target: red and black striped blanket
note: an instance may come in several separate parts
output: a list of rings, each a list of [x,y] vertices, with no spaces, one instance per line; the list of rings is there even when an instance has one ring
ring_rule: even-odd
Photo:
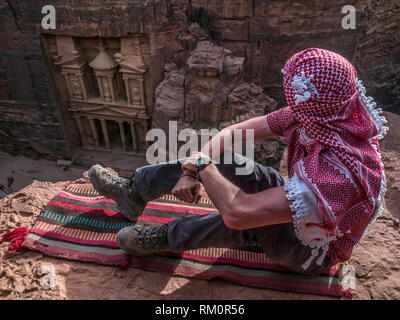
[[[242,285],[300,293],[339,296],[344,296],[340,285],[339,268],[333,268],[318,276],[308,276],[295,273],[288,270],[281,266],[271,263],[258,244],[236,249],[218,248],[191,250],[178,254],[162,252],[152,256],[142,257],[137,257],[126,254],[119,248],[115,238],[121,228],[133,224],[118,212],[115,202],[99,195],[90,184],[72,184],[68,185],[51,200],[47,204],[22,244],[23,248],[39,251],[47,255],[55,257],[114,266],[135,267],[151,271],[204,279],[211,279],[216,277]],[[153,202],[149,202],[143,214],[139,217],[138,223],[155,224],[166,223],[175,219],[188,215],[208,214],[217,210],[207,198],[202,198],[199,204],[194,206],[182,202],[172,196],[166,196]]]

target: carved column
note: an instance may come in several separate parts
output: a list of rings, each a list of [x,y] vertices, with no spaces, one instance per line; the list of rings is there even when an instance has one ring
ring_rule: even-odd
[[[142,151],[146,150],[147,144],[146,139],[148,124],[146,120],[144,119],[138,119],[138,120],[136,123],[137,143],[137,145],[139,152],[140,150]]]
[[[79,115],[74,115],[73,117],[75,118],[77,125],[78,129],[81,139],[83,147],[87,147],[88,143],[87,142],[86,137],[83,126],[81,118]]]
[[[145,106],[145,98],[144,85],[144,81],[143,76],[138,79],[139,83],[140,95],[141,101],[141,105]]]
[[[100,148],[99,136],[98,135],[97,130],[95,125],[94,120],[93,118],[88,118],[88,119],[90,126],[92,135],[94,142],[96,148]]]
[[[109,137],[107,127],[106,120],[104,119],[100,119],[101,124],[103,133],[104,141],[105,141],[106,149],[111,149]]]
[[[124,127],[124,122],[122,121],[118,121],[120,133],[121,140],[123,151],[126,152],[127,150],[126,137]]]
[[[126,89],[126,94],[128,103],[130,103],[131,99],[130,90],[128,90]],[[129,86],[128,78],[124,78],[123,76],[124,85],[125,83],[125,88],[126,88],[130,87]]]
[[[132,138],[133,149],[136,153],[137,152],[139,148],[138,147],[138,141],[137,137],[136,126],[134,122],[130,123],[131,134]]]

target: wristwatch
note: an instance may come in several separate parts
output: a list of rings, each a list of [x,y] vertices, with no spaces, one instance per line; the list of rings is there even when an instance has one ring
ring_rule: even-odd
[[[198,180],[201,181],[201,179],[199,173],[202,170],[206,167],[213,162],[210,157],[204,156],[202,156],[198,158],[195,164],[195,167],[196,171]]]

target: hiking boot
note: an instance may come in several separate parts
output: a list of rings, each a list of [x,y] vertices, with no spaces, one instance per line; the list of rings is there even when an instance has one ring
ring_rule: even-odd
[[[139,196],[134,179],[125,179],[111,174],[100,165],[95,165],[90,168],[88,176],[91,182],[96,190],[105,197],[114,200],[117,204],[118,210],[127,218],[132,221],[136,222],[138,216],[142,214],[146,204]]]
[[[156,226],[140,225],[138,224],[133,226],[129,226],[122,229],[117,233],[117,241],[120,247],[129,254],[142,256],[145,255],[150,255],[154,253],[168,249],[168,223],[160,226]]]

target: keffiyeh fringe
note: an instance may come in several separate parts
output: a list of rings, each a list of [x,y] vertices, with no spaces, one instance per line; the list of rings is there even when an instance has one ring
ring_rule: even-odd
[[[377,108],[375,100],[371,96],[367,96],[366,92],[367,92],[361,80],[357,79],[357,86],[359,93],[359,99],[361,103],[374,121],[378,130],[377,136],[368,140],[376,152],[378,156],[381,161],[382,171],[383,177],[381,183],[381,189],[378,196],[377,200],[378,206],[376,210],[375,214],[371,221],[368,225],[363,234],[360,240],[368,233],[368,229],[376,220],[382,213],[383,211],[382,201],[386,191],[387,190],[386,183],[384,167],[382,160],[382,157],[377,147],[372,140],[376,138],[381,139],[386,135],[389,129],[388,127],[384,125],[387,121],[385,117],[381,115],[383,111],[381,108]]]
[[[372,140],[376,138],[381,139],[386,135],[389,129],[388,127],[383,125],[388,122],[385,117],[381,115],[383,111],[381,108],[376,108],[376,103],[372,97],[366,95],[366,89],[363,84],[361,80],[357,79],[357,85],[359,92],[359,99],[361,103],[370,115],[373,120],[377,126],[378,132],[377,136],[368,140],[376,152],[381,162],[383,177],[381,183],[381,187],[379,195],[377,199],[378,206],[375,214],[373,218],[365,230],[360,240],[367,234],[369,228],[383,212],[383,208],[382,203],[383,198],[387,189],[384,171],[384,166],[381,155],[378,151],[377,147]]]
[[[381,139],[386,135],[389,128],[383,124],[387,123],[387,121],[385,117],[381,115],[383,111],[381,108],[376,108],[376,103],[372,97],[366,95],[366,89],[363,84],[361,80],[357,79],[357,85],[359,92],[359,99],[362,104],[366,109],[377,126],[378,130],[378,134],[375,138]]]
[[[284,185],[284,188],[287,192],[286,196],[288,200],[292,202],[290,206],[293,213],[294,211],[293,220],[293,224],[295,233],[297,237],[303,245],[308,246],[312,248],[311,255],[309,258],[302,266],[304,270],[308,269],[312,261],[318,256],[319,251],[322,247],[322,252],[320,256],[316,262],[317,265],[322,265],[329,247],[329,243],[338,237],[335,236],[317,241],[318,240],[306,240],[306,216],[308,209],[306,204],[303,199],[301,195],[302,192],[300,187],[298,184],[296,176],[293,176],[287,180]]]

